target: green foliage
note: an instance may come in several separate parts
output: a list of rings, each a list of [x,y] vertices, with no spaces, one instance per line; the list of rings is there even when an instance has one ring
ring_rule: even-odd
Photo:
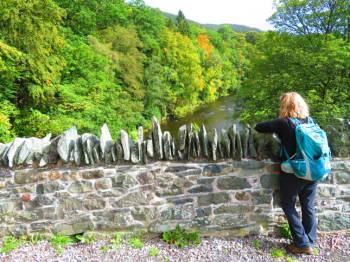
[[[201,241],[199,233],[195,231],[191,232],[186,232],[186,230],[181,228],[178,224],[175,229],[170,231],[166,231],[162,233],[162,238],[165,242],[169,244],[173,244],[180,248],[191,245],[198,245],[202,242]]]
[[[284,250],[279,248],[274,247],[270,249],[270,255],[275,258],[285,257],[283,256],[285,256],[285,252]]]
[[[317,256],[319,254],[319,250],[317,248],[313,248],[313,255]]]
[[[115,249],[121,248],[119,247],[122,245],[123,241],[123,234],[119,232],[116,232],[112,240],[111,241],[112,247]]]
[[[5,236],[3,241],[2,246],[0,250],[1,253],[8,253],[18,248],[26,242],[24,239],[19,239],[13,236]]]
[[[150,247],[149,252],[148,251],[149,256],[153,256],[154,257],[159,255],[160,251],[157,247]]]
[[[44,236],[38,233],[36,233],[29,236],[29,241],[33,244],[35,245],[44,240],[45,238]]]
[[[107,245],[102,245],[100,248],[101,251],[105,253],[109,251],[107,250],[110,250],[110,247]]]
[[[254,241],[253,239],[252,245],[255,249],[260,250],[261,248],[261,241],[259,239],[255,239]]]
[[[139,249],[143,248],[144,244],[142,240],[138,237],[133,237],[129,239],[128,242],[129,246],[133,247],[131,248]]]
[[[94,234],[92,233],[88,233],[90,234],[79,235],[75,235],[75,238],[79,241],[84,244],[91,244],[96,241],[96,238]]]
[[[71,237],[59,234],[54,234],[50,241],[51,243],[51,244],[57,253],[58,254],[60,255],[63,254],[65,246],[69,244],[71,244],[75,242]]]
[[[291,257],[290,256],[286,256],[285,258],[286,262],[296,262],[296,260],[295,260]]]
[[[280,228],[280,233],[284,238],[288,239],[292,239],[292,234],[288,223],[285,223],[281,225]]]

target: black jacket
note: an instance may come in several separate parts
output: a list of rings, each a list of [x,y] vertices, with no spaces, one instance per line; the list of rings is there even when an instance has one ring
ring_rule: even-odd
[[[295,130],[295,126],[289,118],[277,118],[276,120],[258,123],[255,127],[255,131],[262,133],[276,133],[280,139],[282,144],[286,149],[290,158],[292,156],[296,153],[296,143]],[[307,122],[307,118],[303,119],[299,119],[301,123],[305,123]],[[283,155],[283,160],[286,160],[284,156]]]

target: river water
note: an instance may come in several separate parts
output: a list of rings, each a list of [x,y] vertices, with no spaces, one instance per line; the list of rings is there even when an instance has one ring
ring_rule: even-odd
[[[208,131],[212,128],[216,128],[219,133],[222,128],[228,129],[228,127],[234,123],[237,123],[239,126],[239,121],[234,119],[234,115],[236,115],[239,110],[239,107],[232,96],[228,96],[219,99],[214,102],[204,105],[200,107],[195,111],[189,114],[182,118],[174,120],[167,120],[162,122],[161,125],[162,131],[169,131],[173,137],[177,137],[179,127],[185,124],[192,123],[196,123],[200,127],[203,123]]]

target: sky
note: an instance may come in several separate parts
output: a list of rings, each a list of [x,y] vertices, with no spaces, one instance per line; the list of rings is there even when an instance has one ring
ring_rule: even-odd
[[[185,15],[186,18],[200,23],[221,24],[225,23],[246,25],[264,30],[273,29],[273,27],[265,20],[273,14],[273,0],[144,0],[146,5],[157,8],[168,13],[177,14],[178,10],[181,9]]]

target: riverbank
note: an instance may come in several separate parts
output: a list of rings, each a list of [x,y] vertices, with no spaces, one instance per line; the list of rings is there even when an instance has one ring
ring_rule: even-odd
[[[35,245],[31,244],[26,244],[13,251],[6,255],[0,253],[0,261],[24,261],[28,262],[33,261],[102,261],[155,261],[231,261],[317,261],[347,261],[350,255],[350,232],[344,232],[340,233],[331,233],[324,235],[319,234],[319,238],[315,250],[315,255],[292,255],[287,253],[281,254],[289,240],[276,236],[260,236],[221,238],[203,238],[201,243],[197,246],[184,248],[180,249],[169,245],[157,238],[145,241],[142,248],[133,248],[125,240],[118,248],[113,249],[110,243],[106,240],[101,240],[88,244],[83,244],[79,243],[66,246],[62,254],[59,256],[49,242],[45,240],[41,241]],[[278,257],[279,254],[283,256]]]

